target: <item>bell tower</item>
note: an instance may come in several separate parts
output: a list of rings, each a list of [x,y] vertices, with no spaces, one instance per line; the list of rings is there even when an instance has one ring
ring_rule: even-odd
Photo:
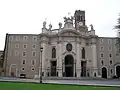
[[[75,28],[77,28],[79,26],[85,26],[85,11],[77,10],[76,10],[74,14],[75,20]]]

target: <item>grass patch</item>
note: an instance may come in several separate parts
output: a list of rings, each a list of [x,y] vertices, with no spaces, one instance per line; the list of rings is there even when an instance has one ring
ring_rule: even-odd
[[[0,82],[0,90],[120,90],[120,87],[108,87],[94,86],[80,86],[68,85],[64,85],[50,84],[42,84],[28,83],[17,83],[13,82],[15,83],[9,82]]]

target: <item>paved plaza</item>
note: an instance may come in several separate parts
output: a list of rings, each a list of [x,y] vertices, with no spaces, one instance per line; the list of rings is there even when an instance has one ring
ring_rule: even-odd
[[[66,84],[79,85],[93,85],[106,86],[120,86],[120,80],[43,80],[43,83],[48,83],[61,84]],[[4,77],[0,77],[0,81],[7,81],[20,82],[30,82],[39,83],[39,80],[29,79],[24,79],[16,78]]]

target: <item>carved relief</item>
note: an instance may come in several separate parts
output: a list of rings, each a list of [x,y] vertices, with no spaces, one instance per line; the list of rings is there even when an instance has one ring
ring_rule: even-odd
[[[72,44],[70,43],[69,42],[66,46],[66,50],[69,51],[73,50],[72,49]]]
[[[75,33],[67,32],[61,35],[66,36],[76,36],[76,34]]]

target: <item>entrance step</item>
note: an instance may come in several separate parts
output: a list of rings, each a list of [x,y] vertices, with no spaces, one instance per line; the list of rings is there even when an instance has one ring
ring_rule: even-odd
[[[103,78],[98,78],[86,77],[78,77],[80,78],[76,77],[43,77],[44,80],[94,80],[92,79],[97,80],[101,79]]]

